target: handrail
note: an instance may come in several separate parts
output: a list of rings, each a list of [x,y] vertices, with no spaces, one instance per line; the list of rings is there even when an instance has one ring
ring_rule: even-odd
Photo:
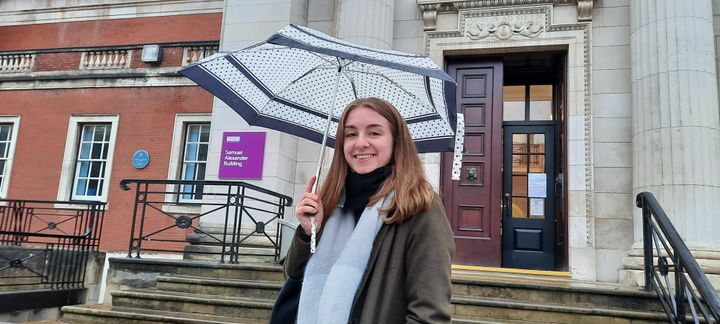
[[[187,180],[172,180],[150,179],[123,179],[120,183],[121,190],[130,190],[129,184],[134,183],[155,184],[172,185],[191,185],[224,186],[231,185],[244,187],[262,193],[278,197],[284,199],[284,206],[292,206],[292,198],[288,196],[254,185],[245,182],[237,181],[229,181]]]
[[[655,290],[659,297],[669,319],[676,323],[686,323],[686,307],[690,308],[692,318],[695,323],[699,323],[698,308],[708,323],[720,323],[720,297],[670,221],[666,214],[651,192],[640,192],[636,198],[636,206],[642,208],[643,218],[643,240],[645,283],[645,290]],[[671,267],[674,267],[675,278],[674,293],[668,277]],[[654,245],[658,258],[658,265],[654,265],[653,252]],[[656,270],[664,277],[665,285],[657,274]],[[672,260],[672,264],[668,264],[668,256]],[[663,250],[667,253],[667,257],[662,254]],[[660,249],[661,244],[664,249]]]
[[[120,182],[120,187],[124,190],[134,189],[135,195],[128,252],[128,257],[140,258],[143,252],[168,253],[183,253],[187,256],[204,258],[209,255],[218,255],[220,262],[238,263],[241,255],[248,255],[273,257],[278,262],[280,251],[279,220],[284,217],[285,208],[292,205],[291,197],[254,185],[239,181],[176,180],[148,179],[125,179]],[[204,228],[199,226],[200,218],[206,216],[216,221],[218,227]],[[262,248],[251,253],[243,248],[247,247]],[[266,231],[269,226],[276,226],[275,233]],[[188,246],[188,242],[201,245],[196,247]],[[243,219],[247,224],[243,228]],[[184,196],[192,197],[189,201]]]
[[[85,275],[90,254],[98,251],[106,203],[91,201],[23,200],[18,199],[0,199],[0,253],[0,291],[3,287],[60,288],[84,288]]]

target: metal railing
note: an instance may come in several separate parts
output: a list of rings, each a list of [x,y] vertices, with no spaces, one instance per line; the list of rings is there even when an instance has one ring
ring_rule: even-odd
[[[642,208],[643,220],[643,241],[645,284],[645,290],[655,290],[670,321],[674,323],[683,323],[690,321],[697,323],[720,323],[720,298],[701,268],[653,195],[648,192],[642,192],[636,196],[636,206]],[[654,264],[654,256],[657,256],[657,264]]]
[[[216,251],[211,249],[192,252],[199,254],[219,256],[220,263],[239,263],[241,255],[246,255],[240,247],[248,245],[253,237],[256,241],[259,236],[274,252],[264,256],[273,257],[277,262],[280,254],[280,225],[277,220],[283,218],[285,207],[291,206],[292,198],[263,188],[239,181],[208,181],[125,179],[120,182],[122,190],[130,190],[134,186],[135,196],[128,253],[128,257],[140,258],[143,252],[154,252],[185,253],[188,244],[187,236],[191,234],[204,245],[219,247]],[[207,217],[220,227],[220,231],[212,231],[200,225],[201,217]],[[274,233],[267,233],[270,227],[274,227]],[[254,257],[264,254],[252,253]],[[243,222],[250,226],[243,227]]]
[[[82,201],[49,201],[0,199],[0,289],[9,289],[6,287],[48,288],[52,289],[83,288],[84,284],[87,264],[90,253],[98,251],[105,208],[105,203]]]

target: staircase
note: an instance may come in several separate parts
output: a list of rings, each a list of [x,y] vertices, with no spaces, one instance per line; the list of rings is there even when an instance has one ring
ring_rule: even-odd
[[[104,305],[67,306],[62,308],[63,315],[61,321],[65,323],[149,323],[266,323],[269,318],[275,296],[282,286],[283,276],[280,266],[263,264],[222,264],[211,262],[173,260],[127,259],[110,259],[111,269],[108,278],[108,288],[113,290],[110,294],[111,300]]]
[[[460,270],[454,270],[452,275],[453,287],[453,323],[619,323],[665,323],[666,318],[655,294],[642,291],[637,288],[614,284],[576,281],[565,277],[560,278],[552,276],[516,274],[497,272],[484,272]]]
[[[135,259],[111,259],[111,269],[108,279],[111,301],[106,299],[106,305],[63,306],[63,323],[266,323],[271,311],[274,298],[282,285],[283,278],[280,266],[272,264],[248,264],[234,265],[195,261]],[[635,288],[618,285],[580,282],[565,278],[460,270],[453,270],[453,323],[654,323],[665,322],[666,318],[654,294],[641,291]]]

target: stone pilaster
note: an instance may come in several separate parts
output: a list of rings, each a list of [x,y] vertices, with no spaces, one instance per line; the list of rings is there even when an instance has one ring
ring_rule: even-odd
[[[690,247],[720,247],[720,236],[716,233],[720,225],[720,150],[720,119],[718,115],[718,86],[716,73],[711,0],[678,1],[672,0],[632,0],[631,5],[631,42],[633,113],[633,192],[649,191],[655,195],[680,234]],[[635,243],[642,240],[639,209],[635,215]]]
[[[342,0],[336,2],[335,23],[335,36],[341,39],[367,46],[384,49],[392,49],[393,35],[394,0]]]

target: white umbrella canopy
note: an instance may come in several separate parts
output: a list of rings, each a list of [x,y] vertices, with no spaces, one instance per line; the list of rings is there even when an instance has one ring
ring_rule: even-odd
[[[317,179],[311,191],[316,192],[325,146],[333,146],[340,116],[347,105],[358,98],[377,97],[392,103],[404,118],[419,152],[432,152],[451,151],[456,145],[455,131],[457,118],[455,107],[455,81],[428,57],[396,51],[376,49],[347,42],[306,27],[288,25],[273,35],[265,42],[240,50],[216,54],[179,71],[226,103],[251,125],[265,127],[305,138],[322,144],[315,173]],[[313,218],[311,252],[314,252],[316,225]],[[461,142],[461,130],[457,142]]]
[[[376,97],[386,100],[394,105],[405,119],[419,152],[436,152],[453,150],[456,121],[454,80],[428,57],[395,51],[375,49],[340,40],[306,27],[289,25],[273,35],[265,42],[240,50],[216,54],[184,69],[180,72],[225,102],[250,124],[270,128],[322,143],[327,134],[327,145],[334,146],[337,123],[346,105],[357,98]]]

